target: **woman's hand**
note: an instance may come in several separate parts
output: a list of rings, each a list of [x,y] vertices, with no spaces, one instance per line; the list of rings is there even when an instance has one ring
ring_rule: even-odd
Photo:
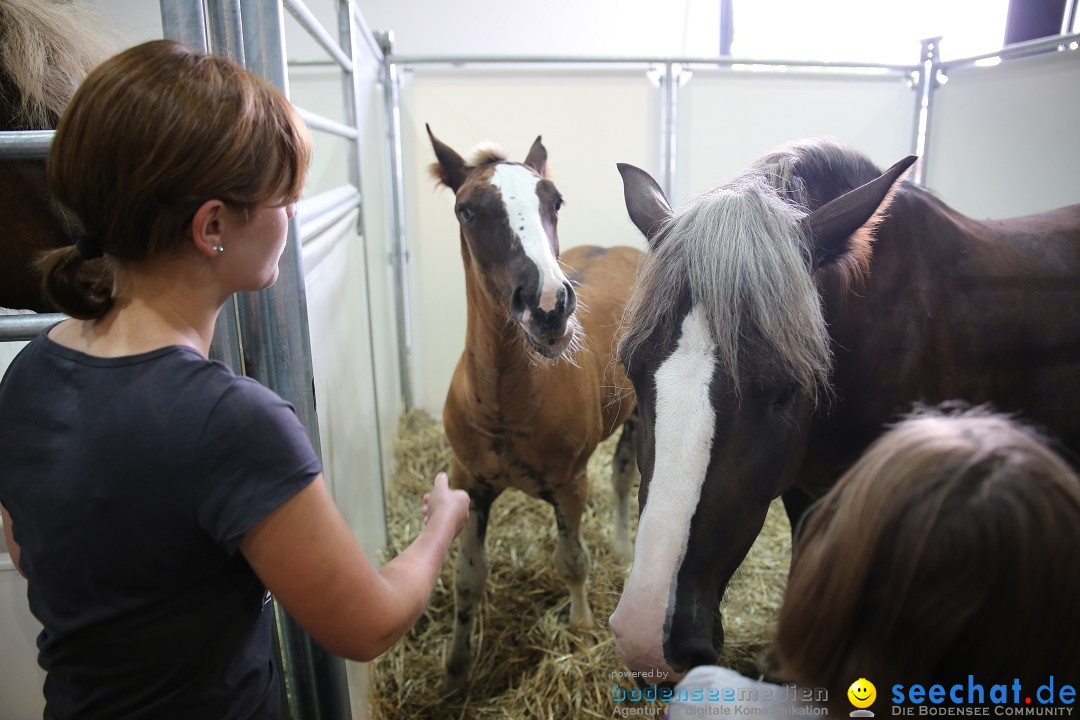
[[[451,537],[455,537],[461,531],[468,517],[470,504],[470,498],[464,490],[450,490],[446,473],[438,473],[435,479],[432,491],[423,496],[423,510],[424,524],[428,525],[432,518],[437,518],[440,523],[445,521],[451,530]]]

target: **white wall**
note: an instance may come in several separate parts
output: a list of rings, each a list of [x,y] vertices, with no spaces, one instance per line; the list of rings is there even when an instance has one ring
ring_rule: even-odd
[[[880,166],[887,167],[911,152],[916,96],[905,78],[814,75],[793,77],[789,74],[698,70],[680,93],[677,174],[673,195],[681,203],[739,175],[760,156],[782,143],[809,137],[829,136],[858,148]]]
[[[975,217],[995,219],[1031,213],[1080,202],[1080,52],[1074,51],[1018,59],[990,67],[969,66],[948,71],[948,82],[934,91],[925,184],[957,209]]]
[[[541,2],[522,0],[471,0],[457,3],[444,0],[358,0],[359,7],[372,28],[395,31],[395,53],[410,55],[475,55],[568,54],[598,56],[686,55],[713,56],[719,52],[719,3],[714,0],[553,0]]]

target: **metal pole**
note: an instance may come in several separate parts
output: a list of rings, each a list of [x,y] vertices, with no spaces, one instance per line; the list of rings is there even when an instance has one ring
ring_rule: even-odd
[[[998,50],[958,59],[938,63],[938,68],[945,72],[957,67],[961,67],[975,64],[982,60],[996,58],[1005,61],[1016,58],[1026,57],[1040,53],[1064,51],[1075,52],[1074,44],[1080,42],[1080,33],[1041,38],[1009,45]]]
[[[937,86],[936,74],[938,70],[938,54],[939,44],[942,38],[940,36],[921,40],[922,49],[916,89],[918,93],[915,118],[915,125],[913,141],[913,153],[919,157],[912,173],[912,181],[920,185],[924,184],[927,161],[926,154],[930,130],[929,124],[932,98],[932,90]]]
[[[160,0],[163,30],[166,38],[180,42],[197,51],[206,52],[211,49],[206,25],[207,19],[202,0]],[[223,362],[239,374],[244,374],[243,356],[236,312],[235,298],[230,297],[223,306],[218,316],[210,350],[210,358]],[[214,37],[214,52],[237,59],[226,51],[230,48],[240,53],[239,62],[243,61],[242,48],[236,47],[240,44],[239,33],[239,14],[235,7],[231,17],[236,22],[236,34],[230,40],[218,26],[226,12],[217,4],[213,4],[210,18],[217,33]]]
[[[289,223],[286,248],[279,264],[279,278],[273,286],[255,293],[241,293],[237,297],[247,374],[263,383],[293,405],[316,451],[321,454],[315,398],[306,298],[298,220],[294,217]],[[275,602],[278,637],[289,713],[294,720],[348,719],[351,715],[347,680],[344,662],[321,647]],[[263,76],[288,96],[288,82],[284,42],[284,15],[280,0],[272,3],[261,0],[241,0],[243,42],[249,69]]]
[[[877,76],[897,75],[906,74],[914,70],[915,66],[878,63],[784,59],[769,60],[753,58],[673,56],[537,56],[517,55],[495,56],[449,55],[445,56],[401,55],[390,58],[391,62],[400,66],[427,65],[434,64],[460,66],[473,64],[482,65],[523,65],[527,64],[548,65],[660,65],[671,63],[686,66],[724,67],[739,66],[753,66],[757,68],[774,67],[786,73],[790,68],[825,69],[830,70],[830,76],[843,76],[842,70],[852,70],[857,76],[866,76],[870,70]]]
[[[35,313],[20,313],[16,314],[0,314],[0,342],[31,340],[38,336],[43,331],[68,317],[62,313],[39,314]]]
[[[375,35],[384,56],[383,68],[384,110],[386,118],[386,126],[392,215],[391,219],[392,259],[394,266],[398,343],[399,369],[403,407],[407,412],[413,405],[412,371],[412,336],[410,318],[408,273],[409,253],[404,228],[404,191],[400,113],[399,82],[398,66],[392,57],[392,32],[380,31]]]
[[[720,34],[719,55],[724,56],[731,56],[731,47],[734,35],[733,10],[733,0],[720,0]]]
[[[285,7],[305,29],[340,65],[345,71],[351,73],[353,69],[351,57],[344,50],[343,45],[333,39],[316,17],[302,0],[284,0]]]
[[[245,65],[245,56],[240,4],[239,0],[209,0],[206,6],[209,29],[208,36],[210,50],[215,54],[227,57],[242,65]]]
[[[205,52],[209,46],[206,33],[206,20],[202,0],[160,0],[160,6],[163,30],[163,36],[183,43],[194,49]]]
[[[667,63],[661,82],[663,91],[662,96],[661,148],[662,188],[669,198],[673,197],[677,161],[676,157],[677,147],[677,98],[678,72],[673,63]]]
[[[37,130],[35,131],[10,131],[0,132],[0,160],[34,160],[47,158],[50,150],[52,140],[55,130]]]
[[[368,234],[364,223],[365,209],[362,180],[363,152],[359,132],[352,142],[353,151],[348,164],[349,179],[353,186],[359,190],[360,198],[357,220],[357,231],[363,259],[366,307],[367,312],[372,385],[380,487],[384,504],[386,497],[386,467],[383,452],[379,390],[375,347],[372,290]],[[345,101],[345,123],[358,129],[360,114],[360,93],[358,55],[358,41],[365,30],[358,25],[351,0],[338,0],[337,7],[340,45],[350,59],[351,71],[343,75],[343,94]],[[390,537],[387,533],[387,546]]]

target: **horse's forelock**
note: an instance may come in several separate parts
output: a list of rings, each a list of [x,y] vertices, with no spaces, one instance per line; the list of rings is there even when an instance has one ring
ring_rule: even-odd
[[[470,164],[478,167],[508,160],[508,153],[498,144],[490,141],[486,141],[477,145],[470,150]]]
[[[877,178],[883,172],[868,157],[851,147],[831,138],[811,138],[783,144],[759,159],[752,167],[763,173],[773,187],[785,198],[806,210],[811,209],[810,186],[830,186],[841,192],[847,192]],[[894,187],[873,218],[850,239],[848,251],[826,270],[839,288],[846,289],[854,287],[865,278],[869,270],[873,244],[873,233],[883,216],[883,210],[888,207]]]
[[[60,2],[55,0],[3,0],[0,4],[0,73],[20,95],[11,102],[15,113],[13,129],[50,129],[63,112],[78,86],[91,69],[108,57],[113,51],[108,33],[113,32],[101,15],[85,3]]]
[[[626,328],[620,351],[624,358],[630,357],[658,327],[674,324],[679,300],[689,291],[693,306],[703,309],[721,361],[737,386],[745,360],[765,352],[814,395],[826,386],[832,357],[819,295],[810,272],[809,244],[798,223],[804,212],[782,199],[760,172],[750,171],[731,183],[699,197],[680,210],[662,230],[655,248],[644,260],[625,317]]]

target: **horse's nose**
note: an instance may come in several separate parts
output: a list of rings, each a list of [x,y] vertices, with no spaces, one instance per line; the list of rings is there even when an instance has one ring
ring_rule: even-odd
[[[673,627],[666,650],[666,654],[670,660],[673,667],[681,668],[684,673],[699,665],[712,665],[716,663],[718,656],[717,648],[724,647],[724,635],[722,623],[718,618],[710,628],[699,627],[692,629]]]
[[[712,645],[708,640],[701,638],[693,638],[677,647],[673,642],[671,650],[673,665],[684,668],[683,672],[687,672],[694,667],[701,665],[715,665],[718,655]]]

